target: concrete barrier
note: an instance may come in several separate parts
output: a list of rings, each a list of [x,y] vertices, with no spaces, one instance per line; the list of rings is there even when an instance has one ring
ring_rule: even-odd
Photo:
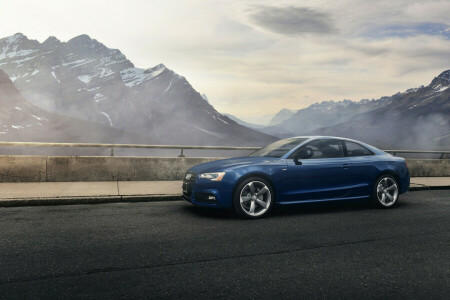
[[[411,175],[411,177],[450,177],[450,159],[407,159],[406,162]]]
[[[72,182],[83,181],[87,182],[94,181],[153,181],[158,180],[162,181],[181,180],[187,169],[194,165],[221,158],[178,158],[150,157],[111,157],[79,156],[0,156],[0,182]],[[450,160],[407,159],[407,163],[412,177],[437,177],[450,176]]]
[[[0,182],[39,182],[46,181],[46,170],[47,157],[43,156],[0,156]]]
[[[174,158],[152,157],[89,157],[75,156],[55,157],[49,156],[47,159],[47,181],[51,182],[62,181],[138,181],[165,180],[181,180],[184,174],[188,168],[194,165],[205,162],[218,159],[219,158]]]
[[[0,156],[0,182],[72,182],[83,181],[87,182],[94,181],[153,181],[158,180],[162,181],[181,180],[187,169],[194,165],[214,160],[221,158],[185,158],[145,157],[107,157],[103,156],[99,157],[91,156]]]

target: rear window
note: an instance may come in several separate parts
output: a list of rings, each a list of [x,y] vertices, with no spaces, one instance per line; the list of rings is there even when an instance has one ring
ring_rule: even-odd
[[[347,156],[351,157],[360,156],[366,156],[373,155],[374,153],[368,149],[361,145],[357,143],[346,141],[345,140],[345,144],[347,149]]]

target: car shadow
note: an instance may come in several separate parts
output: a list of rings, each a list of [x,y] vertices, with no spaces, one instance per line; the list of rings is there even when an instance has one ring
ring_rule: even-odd
[[[238,219],[238,218],[234,213],[232,210],[221,209],[205,207],[196,206],[191,204],[192,205],[187,205],[182,207],[183,211],[191,215],[197,217],[211,218],[218,219]]]
[[[281,217],[302,215],[325,214],[345,212],[354,212],[372,210],[384,210],[381,208],[379,208],[374,205],[368,200],[360,201],[362,200],[340,200],[338,201],[319,202],[313,203],[302,203],[298,204],[281,206],[279,205],[275,207],[272,213],[272,217]],[[396,209],[407,206],[408,204],[400,201],[393,207],[390,209]]]
[[[334,201],[310,203],[303,203],[291,205],[283,205],[285,206],[278,205],[274,207],[270,215],[265,218],[275,218],[291,216],[305,215],[324,214],[344,212],[353,212],[371,210],[384,210],[376,207],[369,201],[341,200],[339,201]],[[236,220],[243,219],[239,217],[231,210],[195,206],[193,205],[187,205],[182,207],[183,210],[193,216],[197,217],[219,219],[231,219]],[[410,203],[399,201],[392,209],[404,208],[410,205]]]

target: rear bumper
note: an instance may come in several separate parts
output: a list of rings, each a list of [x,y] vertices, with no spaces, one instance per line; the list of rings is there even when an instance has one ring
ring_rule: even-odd
[[[410,184],[410,180],[409,171],[408,174],[405,176],[401,178],[400,183],[400,194],[405,193],[409,190]]]

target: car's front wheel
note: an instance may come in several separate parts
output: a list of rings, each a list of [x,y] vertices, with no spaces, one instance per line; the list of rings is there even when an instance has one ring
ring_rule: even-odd
[[[378,207],[385,208],[389,208],[394,206],[397,202],[399,195],[399,186],[397,180],[393,176],[385,174],[381,176],[376,182],[373,193],[372,197],[373,201]]]
[[[259,177],[252,177],[241,182],[236,189],[234,196],[234,209],[239,216],[252,219],[260,218],[268,214],[273,206],[274,198],[273,189],[268,181]]]

